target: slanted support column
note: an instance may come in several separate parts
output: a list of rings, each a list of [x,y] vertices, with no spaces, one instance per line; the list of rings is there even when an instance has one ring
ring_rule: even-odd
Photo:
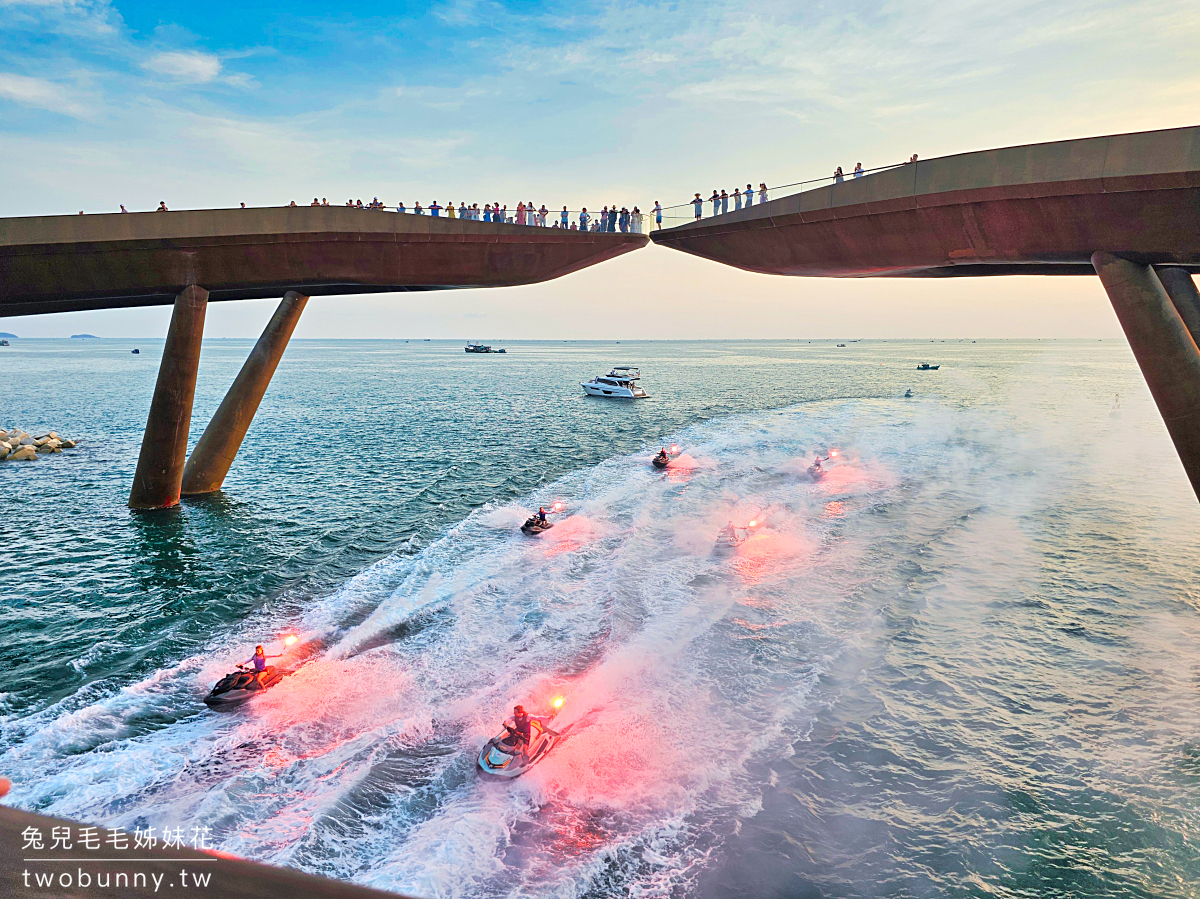
[[[1195,342],[1200,346],[1200,295],[1191,275],[1186,269],[1169,266],[1160,266],[1155,269],[1160,281]]]
[[[206,494],[219,490],[234,460],[309,297],[288,290],[190,456],[183,474],[182,491],[184,495]]]
[[[1200,350],[1155,271],[1149,266],[1120,259],[1107,252],[1097,252],[1092,255],[1092,263],[1103,284],[1197,496],[1200,497]]]
[[[178,504],[187,449],[191,416],[209,291],[192,284],[183,290],[176,298],[128,504],[132,509],[152,509],[169,508]]]

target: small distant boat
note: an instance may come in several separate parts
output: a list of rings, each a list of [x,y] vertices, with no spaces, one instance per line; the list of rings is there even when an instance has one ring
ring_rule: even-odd
[[[846,344],[842,343],[835,345],[840,348],[845,348],[846,346]]]
[[[141,349],[135,348],[131,350],[131,354],[140,354],[140,350]]]
[[[10,346],[10,342],[6,339],[0,339],[0,346]]]
[[[913,394],[911,388],[910,389],[906,389],[906,391],[904,395],[904,398],[909,398],[913,397]]]
[[[488,345],[472,343],[465,346],[465,353],[500,354],[506,354],[506,348],[494,348]]]
[[[932,365],[928,363],[921,363],[916,366],[917,370],[923,371],[936,370],[940,369],[940,365]]]
[[[620,366],[612,368],[606,376],[598,376],[581,383],[584,392],[591,396],[618,398],[648,398],[648,393],[636,382],[641,378],[638,367]]]

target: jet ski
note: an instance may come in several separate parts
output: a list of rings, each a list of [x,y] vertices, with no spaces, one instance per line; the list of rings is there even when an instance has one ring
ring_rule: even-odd
[[[267,666],[260,680],[256,673],[243,666],[239,665],[237,670],[223,677],[213,688],[204,701],[206,705],[215,710],[229,709],[240,705],[256,696],[260,695],[283,679],[286,674],[274,666]]]
[[[913,394],[911,388],[907,389],[904,395],[904,398],[912,398]]]
[[[719,552],[722,551],[730,551],[739,546],[747,540],[749,535],[749,529],[736,527],[729,523],[719,533],[714,549]]]
[[[548,520],[542,521],[537,515],[533,515],[525,521],[521,528],[522,533],[531,536],[536,536],[553,527],[553,523]]]
[[[652,463],[656,468],[661,469],[667,468],[671,460],[679,455],[680,449],[678,445],[672,445],[669,449],[664,448],[652,459]]]
[[[814,482],[822,479],[826,473],[822,466],[822,462],[828,462],[838,456],[838,451],[832,449],[827,456],[822,458],[818,455],[814,462],[807,468],[807,474]]]
[[[522,524],[521,531],[525,534],[531,536],[536,536],[547,530],[554,526],[547,518],[545,521],[541,520],[538,514],[533,514]],[[544,510],[547,515],[558,513],[563,511],[565,507],[565,503],[561,501],[557,501],[552,504],[550,508]]]
[[[552,731],[536,720],[530,720],[531,738],[527,753],[523,753],[516,748],[514,736],[506,728],[503,733],[488,741],[482,749],[478,758],[478,766],[481,772],[489,776],[501,778],[515,778],[526,772],[535,764],[542,759],[559,740],[560,736],[557,732]]]

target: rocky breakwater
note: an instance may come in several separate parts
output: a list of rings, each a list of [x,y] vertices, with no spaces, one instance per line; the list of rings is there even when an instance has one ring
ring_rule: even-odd
[[[76,441],[60,437],[55,430],[36,436],[19,428],[9,430],[0,430],[0,461],[35,461],[41,455],[57,453],[76,447]]]

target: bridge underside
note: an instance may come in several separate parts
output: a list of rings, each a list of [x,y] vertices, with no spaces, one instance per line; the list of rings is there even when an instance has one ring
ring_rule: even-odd
[[[553,279],[646,245],[646,235],[583,232],[333,207],[294,207],[0,219],[0,317],[83,310],[171,304],[189,283],[205,287],[211,301],[280,297],[289,289],[308,296],[522,285]]]
[[[587,232],[400,214],[343,207],[274,208],[0,219],[0,317],[71,311],[170,304],[174,307],[129,500],[134,509],[162,509],[178,505],[181,495],[211,493],[221,487],[310,296],[522,285],[552,279],[645,246],[648,238],[643,234]],[[281,297],[282,301],[189,458],[190,422],[208,301]]]
[[[1200,271],[1200,126],[1000,149],[912,163],[652,234],[655,243],[753,272],[816,277],[973,277],[999,275],[1099,275],[1198,497],[1200,492],[1200,298],[1191,274]]]

